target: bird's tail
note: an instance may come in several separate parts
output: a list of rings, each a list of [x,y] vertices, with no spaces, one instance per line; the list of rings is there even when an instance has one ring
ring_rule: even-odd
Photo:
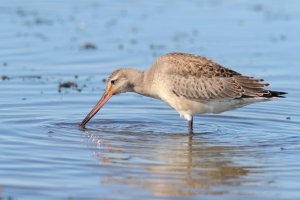
[[[269,90],[269,93],[268,94],[264,94],[263,97],[271,98],[274,97],[285,98],[284,94],[285,95],[289,93],[284,92],[274,91]]]

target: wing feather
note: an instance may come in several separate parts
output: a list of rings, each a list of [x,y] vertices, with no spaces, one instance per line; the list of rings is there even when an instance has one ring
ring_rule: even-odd
[[[204,57],[196,55],[180,53],[172,53],[161,56],[157,60],[155,65],[160,66],[165,66],[163,73],[167,74],[171,81],[172,92],[178,96],[197,101],[205,101],[213,99],[235,98],[248,97],[257,97],[270,94],[270,91],[263,89],[270,84],[264,83],[262,79],[254,79],[253,77],[245,76],[228,68],[222,66]]]
[[[175,75],[171,77],[172,90],[177,96],[181,96],[191,100],[200,101],[204,101],[212,99],[236,98],[242,97],[242,88],[235,85],[235,82],[231,79],[224,80],[219,77],[208,78],[206,77],[199,78],[195,77],[189,77],[175,76]]]

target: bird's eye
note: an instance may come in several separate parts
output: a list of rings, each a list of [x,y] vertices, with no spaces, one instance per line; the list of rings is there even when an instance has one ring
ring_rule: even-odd
[[[111,80],[110,84],[111,82],[111,84],[115,84],[115,80]]]

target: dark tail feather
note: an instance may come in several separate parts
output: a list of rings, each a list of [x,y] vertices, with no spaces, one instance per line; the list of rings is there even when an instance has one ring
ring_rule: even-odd
[[[274,97],[285,98],[285,96],[283,95],[289,94],[285,92],[273,91],[270,90],[268,94],[263,95],[263,97],[267,97],[270,98]]]

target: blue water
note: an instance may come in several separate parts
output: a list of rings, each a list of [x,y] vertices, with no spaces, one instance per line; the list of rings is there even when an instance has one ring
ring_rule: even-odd
[[[0,103],[0,198],[5,199],[212,199],[300,199],[300,149],[299,64],[300,1],[227,1],[223,0],[205,1],[125,1],[91,0],[33,1],[1,0],[0,7]],[[272,84],[270,89],[288,92],[287,98],[253,105],[218,115],[197,116],[194,121],[195,134],[191,137],[187,133],[187,122],[163,102],[129,93],[116,96],[94,117],[84,131],[77,126],[102,95],[105,85],[103,81],[114,69],[127,66],[144,70],[150,67],[156,57],[174,51],[199,54],[244,74],[261,78]],[[59,89],[59,83],[74,81],[78,87]],[[96,49],[85,49],[87,43],[95,45]]]

